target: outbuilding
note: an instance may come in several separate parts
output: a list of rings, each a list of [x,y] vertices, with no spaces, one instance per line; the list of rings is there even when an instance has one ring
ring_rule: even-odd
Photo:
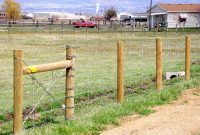
[[[191,28],[198,27],[200,26],[200,4],[158,4],[154,6],[151,8],[152,9],[147,11],[148,13],[151,11],[150,22],[152,28],[159,25],[159,24],[163,24],[167,26],[168,28],[185,27]]]

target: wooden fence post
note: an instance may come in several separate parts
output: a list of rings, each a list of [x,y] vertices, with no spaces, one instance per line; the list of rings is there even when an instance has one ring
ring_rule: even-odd
[[[117,46],[117,102],[121,102],[119,103],[123,102],[124,98],[124,64],[123,66],[124,60],[124,43],[122,41],[118,41]]]
[[[185,80],[190,80],[190,53],[191,41],[190,36],[186,36],[185,51]]]
[[[14,87],[13,85],[14,91],[14,113],[13,130],[14,134],[20,134],[22,132],[23,112],[23,51],[21,50],[14,50],[14,56],[13,54],[14,62]]]
[[[69,46],[66,46],[66,59],[68,60],[72,60],[73,66],[71,68],[67,68],[66,71],[66,87],[65,104],[65,120],[72,119],[74,116],[74,97],[75,81],[75,77],[74,72],[75,64],[74,66],[75,62],[75,52],[73,48]]]
[[[162,39],[160,38],[156,38],[156,86],[157,90],[161,90],[162,88]]]

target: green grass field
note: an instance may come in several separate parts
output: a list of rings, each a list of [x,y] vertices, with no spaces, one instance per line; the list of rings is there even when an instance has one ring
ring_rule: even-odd
[[[155,82],[153,81],[155,77],[155,40],[159,35],[163,40],[163,75],[167,71],[184,71],[184,51],[185,37],[187,34],[191,35],[192,42],[191,57],[193,62],[200,60],[200,35],[198,32],[188,33],[184,32],[177,35],[173,32],[154,33],[150,32],[125,32],[122,34],[119,32],[106,32],[94,33],[95,29],[90,29],[86,35],[85,29],[74,34],[73,29],[69,29],[63,35],[59,32],[52,33],[39,31],[23,31],[20,29],[11,31],[10,34],[3,32],[0,34],[1,38],[0,43],[0,116],[0,134],[10,134],[12,131],[12,120],[11,116],[13,105],[13,91],[12,87],[13,79],[13,49],[24,49],[24,60],[26,65],[32,65],[59,61],[65,59],[65,46],[68,45],[75,47],[76,53],[76,83],[75,98],[76,104],[74,120],[68,121],[64,121],[64,114],[61,107],[64,102],[65,84],[65,70],[60,70],[51,72],[35,74],[34,76],[46,89],[53,84],[50,92],[56,101],[46,94],[35,111],[41,115],[40,120],[36,121],[27,120],[24,125],[26,134],[99,134],[104,128],[106,124],[118,124],[117,119],[122,116],[129,115],[136,113],[147,115],[153,111],[149,107],[168,103],[178,97],[182,90],[193,87],[199,86],[200,74],[200,68],[198,64],[193,64],[191,71],[192,77],[191,81],[186,82],[183,78],[179,78],[164,82],[164,90],[160,92],[155,91]],[[116,53],[116,45],[118,40],[124,41],[125,45],[125,81],[126,99],[123,104],[117,104],[115,99],[116,95],[117,76]],[[26,107],[32,108],[41,98],[45,92],[36,81],[32,80],[30,76],[24,76],[24,110],[27,111]]]

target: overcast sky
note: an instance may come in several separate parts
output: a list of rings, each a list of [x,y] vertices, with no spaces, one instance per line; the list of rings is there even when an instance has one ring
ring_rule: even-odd
[[[149,6],[150,0],[15,0],[21,3],[23,11],[37,12],[38,11],[58,11],[62,12],[85,13],[97,13],[95,12],[102,13],[100,12],[105,10],[105,9],[110,7],[113,6],[120,12],[145,12],[146,10]],[[153,4],[160,3],[196,3],[200,4],[200,0],[153,0]],[[1,4],[3,0],[0,0]]]

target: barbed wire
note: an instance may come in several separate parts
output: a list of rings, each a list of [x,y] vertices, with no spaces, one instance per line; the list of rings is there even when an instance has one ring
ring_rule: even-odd
[[[47,91],[47,90],[39,80],[32,74],[28,74],[28,76],[38,84],[39,84],[39,85],[51,98],[55,101],[54,97],[51,95],[52,94]],[[27,68],[29,68],[29,71],[33,72],[32,71],[31,69],[30,69],[27,63],[23,60],[19,58],[15,58],[17,57],[13,58],[19,60],[23,62]]]
[[[75,45],[78,57],[77,62],[76,90],[75,101],[77,101],[76,106],[79,111],[83,108],[84,112],[89,112],[93,113],[98,112],[98,107],[103,108],[105,105],[103,100],[114,102],[116,91],[116,41],[120,39],[125,42],[125,88],[127,95],[134,94],[138,91],[142,93],[155,85],[155,40],[156,36],[160,36],[163,38],[164,68],[163,74],[167,71],[178,71],[183,69],[178,63],[184,64],[184,37],[187,33],[179,31],[176,37],[176,31],[166,33],[155,31],[155,37],[153,32],[151,33],[142,27],[141,26],[139,34],[136,29],[133,33],[123,31],[122,36],[119,29],[110,31],[104,34],[95,35],[95,28],[93,33],[88,28],[88,33],[87,37],[82,35],[86,30],[82,30],[76,29],[76,35],[69,35],[65,33],[63,37],[62,36],[52,32],[51,35],[41,33],[40,35],[38,30],[35,34],[26,35],[24,30],[23,37],[20,35],[12,35],[12,31],[9,35],[3,35],[0,45],[4,47],[0,50],[4,59],[7,55],[3,52],[9,52],[9,59],[0,64],[4,66],[0,70],[1,77],[0,85],[2,86],[0,90],[1,95],[0,101],[3,105],[0,107],[1,113],[5,114],[11,110],[12,104],[12,80],[10,76],[14,75],[10,72],[13,70],[12,66],[12,51],[9,51],[17,48],[24,49],[27,54],[27,59],[29,59],[31,63],[39,63],[61,59],[65,59],[65,47],[60,46],[66,43]],[[30,117],[41,104],[45,106],[48,101],[49,109],[43,108],[52,116],[54,116],[54,103],[59,102],[59,105],[64,99],[64,91],[59,91],[64,89],[65,81],[61,82],[60,80],[67,76],[65,75],[64,70],[60,73],[55,72],[42,74],[41,77],[36,75],[30,75],[24,84],[29,89],[24,97],[31,101],[25,100],[25,107],[33,106],[31,110],[25,118],[23,123],[25,126],[27,121]],[[193,60],[199,60],[198,49],[197,50],[200,41],[197,35],[192,34],[191,37],[194,38],[192,49]],[[80,116],[76,115],[76,119],[84,120]],[[59,120],[64,121],[63,117],[58,117]],[[28,67],[27,60],[23,63]],[[50,102],[45,98],[50,97]],[[36,54],[39,58],[34,58]],[[54,87],[58,87],[53,92]],[[81,116],[86,118],[89,114],[86,116]],[[34,84],[40,87],[33,86]],[[195,31],[196,34],[199,31]],[[97,107],[94,105],[98,104]],[[83,33],[78,33],[79,31]],[[1,84],[6,84],[5,86]]]
[[[52,88],[53,88],[56,81],[57,80],[53,80],[48,84],[50,84],[48,88],[46,89],[45,87],[45,92],[41,97],[37,103],[35,105],[32,110],[27,116],[24,120],[23,124],[25,124],[26,121],[35,110],[38,106],[40,103],[44,98],[47,92],[47,95]],[[65,68],[60,74],[59,76],[61,76],[66,70]],[[52,99],[55,101],[55,100],[53,97]]]

